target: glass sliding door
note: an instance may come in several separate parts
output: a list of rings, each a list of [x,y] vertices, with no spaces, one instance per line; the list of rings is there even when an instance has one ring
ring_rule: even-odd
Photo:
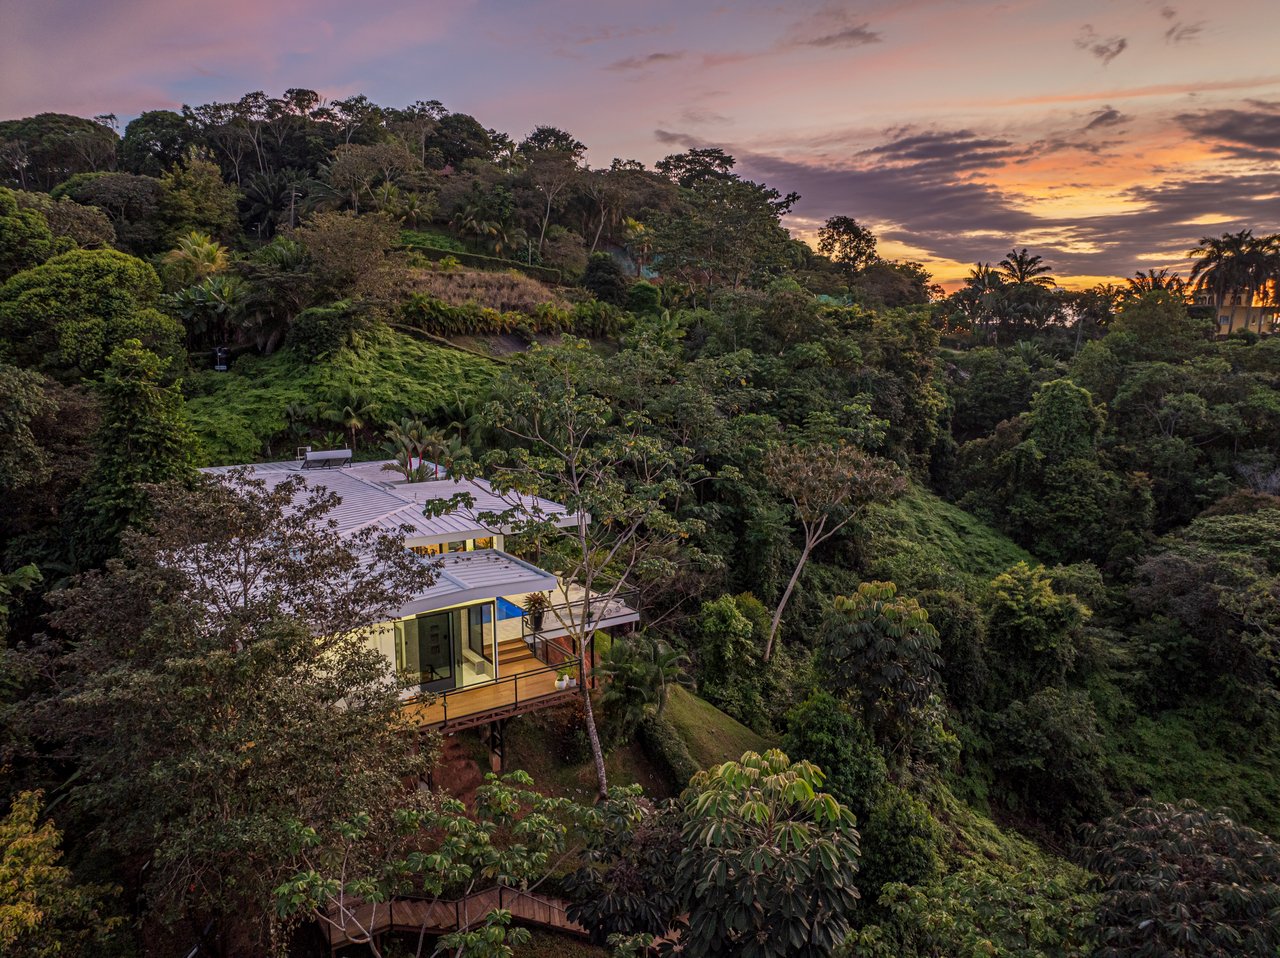
[[[486,659],[492,659],[492,650],[488,645],[491,629],[491,605],[487,604],[472,606],[465,610],[467,614],[467,636],[468,646],[473,653]]]
[[[460,656],[453,625],[454,616],[447,612],[425,614],[395,623],[397,668],[424,691],[443,691],[455,688]]]

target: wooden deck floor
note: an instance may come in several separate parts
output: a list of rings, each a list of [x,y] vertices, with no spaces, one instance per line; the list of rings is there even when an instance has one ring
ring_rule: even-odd
[[[588,934],[584,927],[568,919],[566,913],[567,902],[558,898],[504,888],[492,888],[456,901],[434,901],[398,899],[378,904],[355,904],[344,917],[331,910],[329,922],[324,923],[331,949],[367,942],[372,936],[393,932],[425,932],[430,935],[445,934],[479,924],[493,910],[501,908],[509,910],[517,924],[533,925],[584,937]]]
[[[494,682],[453,691],[446,696],[441,695],[432,703],[411,703],[405,706],[406,715],[413,721],[424,726],[438,726],[451,724],[471,716],[508,710],[518,710],[520,705],[554,697],[564,697],[566,690],[556,689],[557,671],[532,658],[520,663],[532,666]]]

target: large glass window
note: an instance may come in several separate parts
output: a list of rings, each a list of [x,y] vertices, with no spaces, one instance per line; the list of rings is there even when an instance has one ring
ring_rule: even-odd
[[[456,666],[452,624],[453,616],[447,612],[422,615],[396,623],[396,649],[397,669],[408,674],[409,679],[425,689],[437,691],[454,687]]]

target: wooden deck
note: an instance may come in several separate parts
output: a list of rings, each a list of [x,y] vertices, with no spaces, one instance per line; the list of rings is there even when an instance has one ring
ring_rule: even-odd
[[[575,688],[557,689],[557,669],[529,656],[514,663],[518,671],[504,675],[496,681],[455,690],[439,695],[431,702],[411,702],[405,705],[405,714],[417,724],[447,731],[456,731],[481,725],[517,714],[542,708],[572,699],[579,691]],[[505,673],[511,664],[499,651],[500,672]]]
[[[372,904],[356,903],[344,916],[335,909],[330,911],[328,921],[322,922],[332,951],[347,945],[367,943],[374,936],[395,932],[434,935],[446,934],[478,925],[495,909],[510,910],[514,923],[546,928],[586,938],[588,933],[584,927],[568,919],[566,912],[568,902],[562,899],[501,887],[496,887],[456,900],[419,900],[398,898],[386,903]]]
[[[557,689],[557,666],[572,659],[566,636],[578,632],[582,611],[576,604],[587,596],[580,586],[569,585],[565,593],[572,605],[553,605],[546,613],[540,630],[533,632],[527,617],[499,620],[496,624],[496,680],[486,651],[482,677],[466,675],[464,681],[473,683],[420,700],[405,702],[405,715],[419,725],[449,733],[475,727],[572,699],[577,692],[573,688]],[[601,600],[589,610],[588,626],[596,630],[634,625],[640,617],[621,597],[605,602]],[[510,596],[507,600],[523,605],[524,596]],[[587,680],[592,681],[589,666]]]

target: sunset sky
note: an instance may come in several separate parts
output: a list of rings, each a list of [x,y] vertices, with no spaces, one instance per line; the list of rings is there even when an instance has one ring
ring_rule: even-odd
[[[1243,228],[1280,230],[1280,0],[1008,0],[899,0],[895,2],[803,3],[603,2],[350,0],[7,0],[0,9],[0,119],[48,111],[121,116],[299,86],[336,98],[358,92],[389,106],[430,98],[519,137],[541,123],[564,127],[588,144],[593,166],[617,156],[651,162],[690,146],[716,145],[738,156],[742,173],[803,197],[787,225],[805,236],[830,215],[848,214],[876,229],[885,255],[923,260],[941,281],[957,281],[975,260],[998,260],[1014,242],[1039,252],[1071,286],[1181,262],[1199,236]]]

